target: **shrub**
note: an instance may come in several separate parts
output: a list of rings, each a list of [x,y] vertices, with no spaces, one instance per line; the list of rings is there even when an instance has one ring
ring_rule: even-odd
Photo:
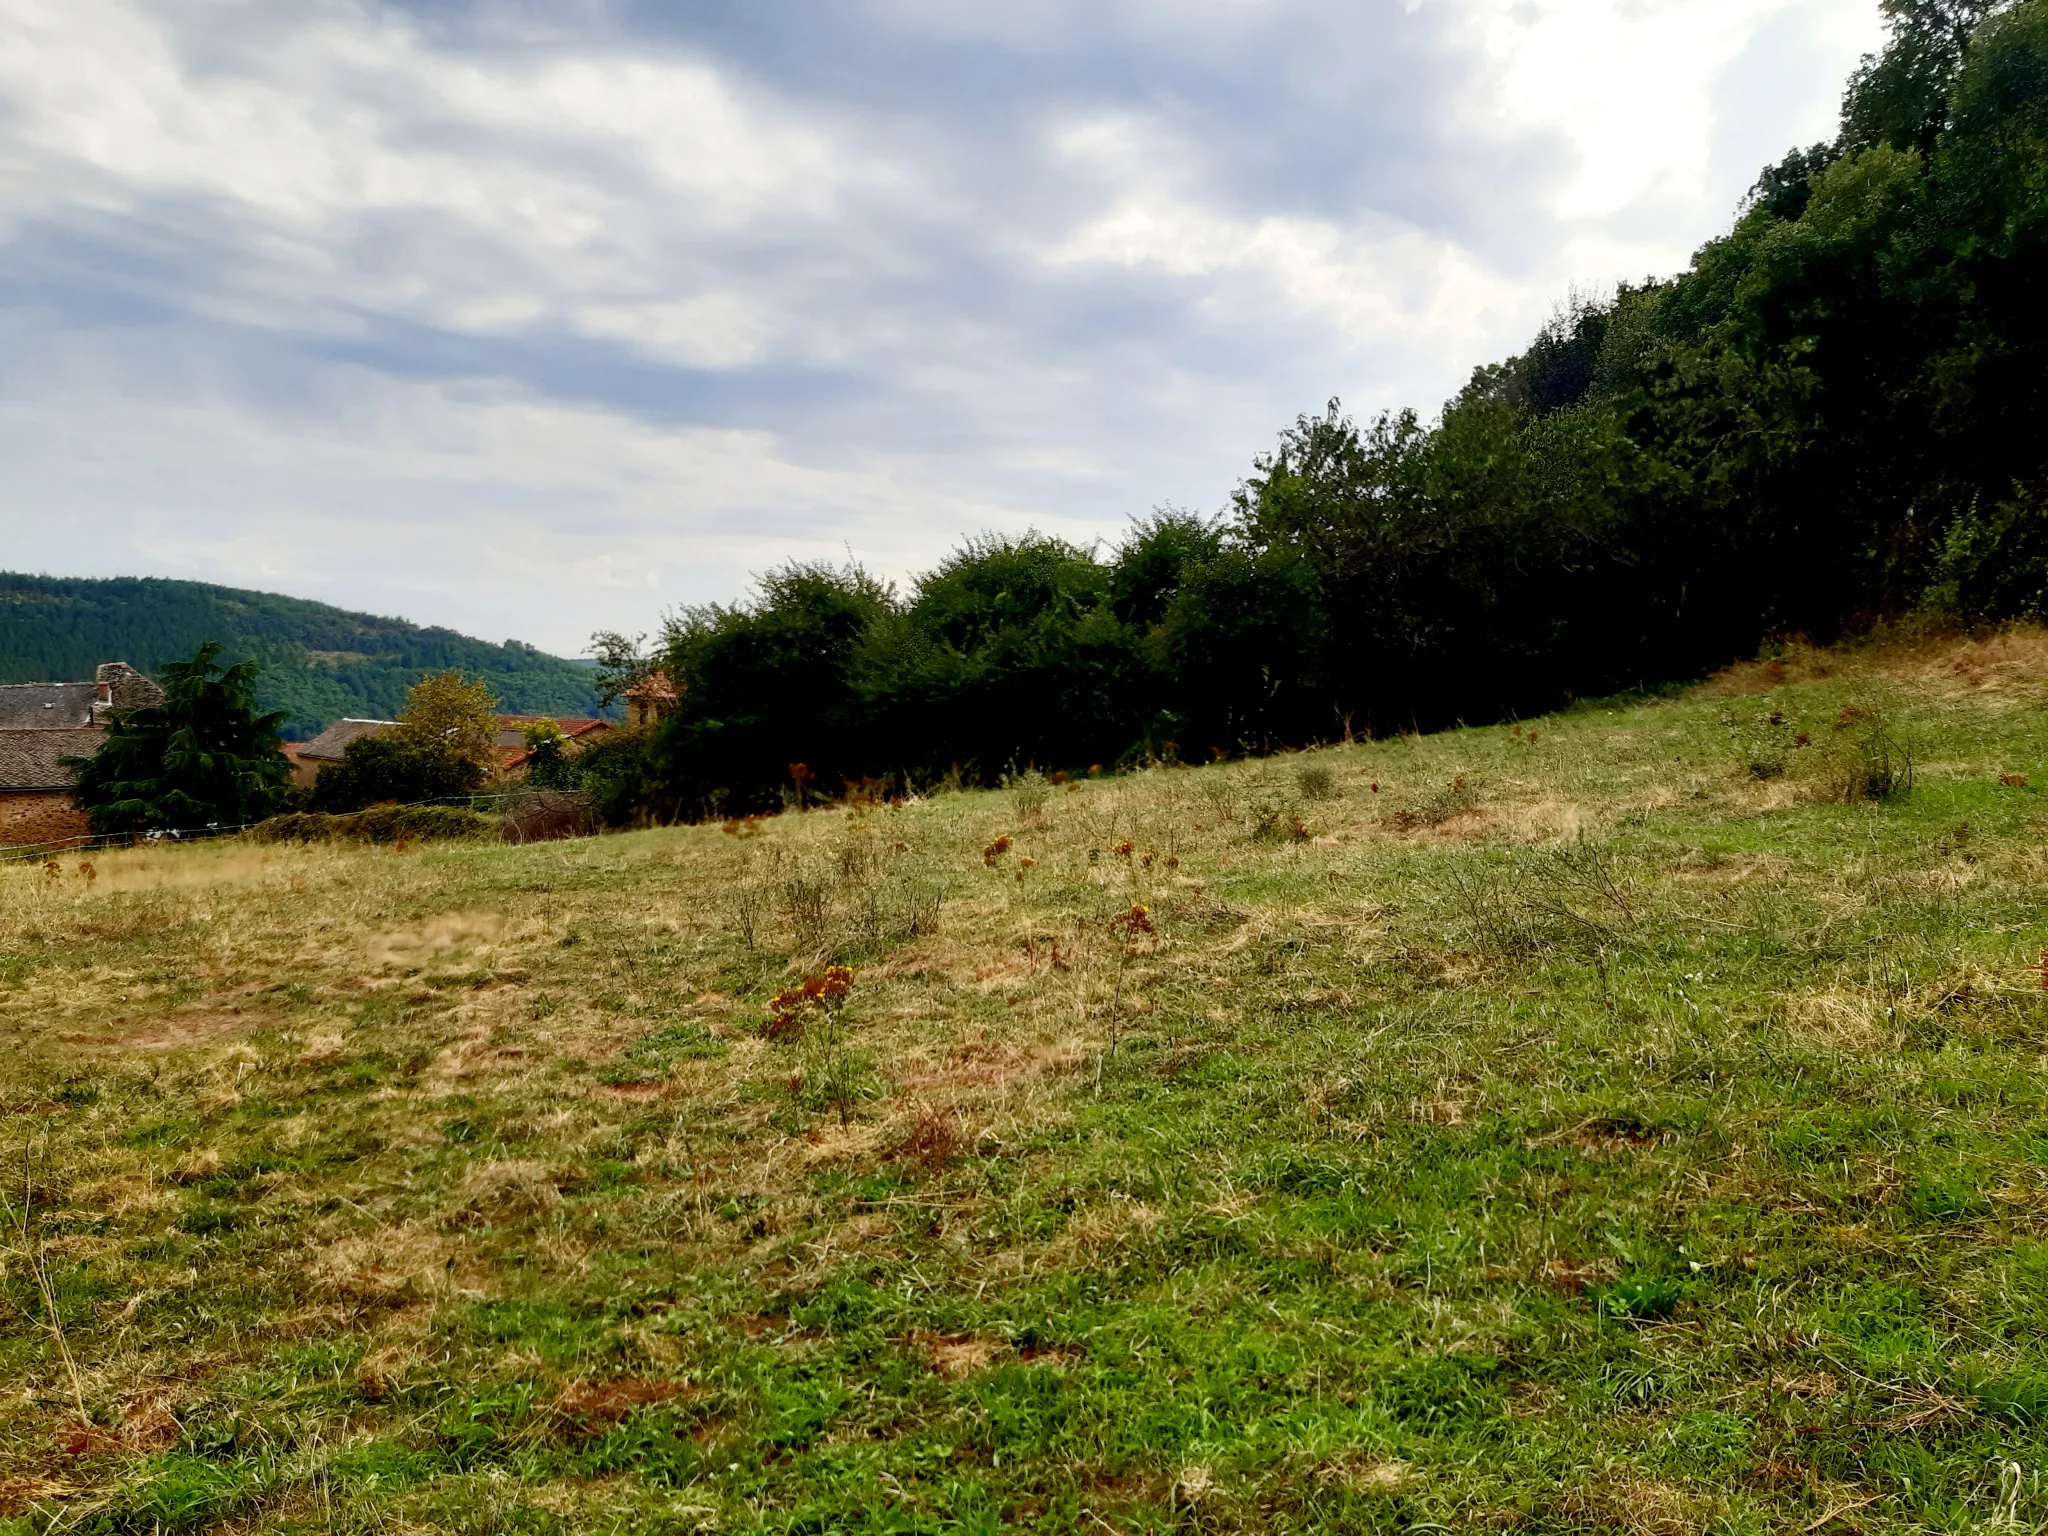
[[[1823,749],[1821,791],[1826,800],[1843,803],[1877,802],[1911,793],[1914,782],[1914,758],[1911,746],[1892,731],[1881,713],[1851,705],[1843,708]]]
[[[1041,828],[1048,824],[1047,811],[1051,795],[1051,784],[1035,767],[1022,772],[1005,775],[1002,783],[1009,792],[1020,823],[1028,827]]]
[[[1780,709],[1750,716],[1739,716],[1732,712],[1724,714],[1723,721],[1739,771],[1758,782],[1781,778],[1789,769],[1796,751],[1807,744],[1808,736],[1796,730]]]
[[[1312,762],[1302,765],[1297,772],[1297,783],[1303,799],[1312,802],[1321,802],[1336,799],[1339,793],[1334,769],[1326,763]]]
[[[389,844],[404,841],[489,841],[501,836],[501,819],[460,807],[379,805],[352,814],[296,813],[271,818],[256,826],[249,835],[264,843],[348,841],[375,844]]]
[[[1435,792],[1416,806],[1403,808],[1381,818],[1383,824],[1401,831],[1411,831],[1423,828],[1434,828],[1477,809],[1480,803],[1477,791],[1468,785],[1464,775],[1459,775],[1447,786]]]
[[[571,792],[578,787],[577,766],[570,755],[567,739],[552,719],[540,719],[528,723],[521,730],[527,752],[525,783],[538,789]]]
[[[507,842],[524,843],[591,836],[597,831],[598,819],[588,799],[581,795],[529,783],[511,791],[506,797],[501,814],[503,834]]]
[[[486,776],[474,763],[396,732],[358,738],[347,745],[342,762],[322,771],[315,782],[311,805],[317,812],[340,813],[356,811],[385,802],[412,802],[461,796],[481,788]]]
[[[604,734],[574,758],[579,791],[604,826],[625,827],[672,820],[681,812],[678,800],[664,773],[661,758],[655,747],[656,730],[629,727]]]

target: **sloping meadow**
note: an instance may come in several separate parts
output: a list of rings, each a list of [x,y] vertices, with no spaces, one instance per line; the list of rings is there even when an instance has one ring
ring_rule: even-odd
[[[2048,1107],[2043,1101],[2044,696],[2028,637],[1781,658],[1680,698],[1590,706],[1534,722],[1068,784],[1024,774],[1003,790],[530,847],[209,845],[0,870],[0,1027],[11,1045],[0,1126],[0,1529],[366,1531],[1954,1531],[2039,1525],[2048,1437]]]

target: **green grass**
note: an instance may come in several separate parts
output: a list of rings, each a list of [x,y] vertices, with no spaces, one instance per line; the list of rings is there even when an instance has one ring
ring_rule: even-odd
[[[1809,659],[1769,694],[1589,706],[1553,719],[1271,760],[776,819],[754,837],[699,827],[529,848],[185,848],[102,858],[96,879],[0,873],[0,1028],[15,1043],[0,1134],[7,1242],[0,1301],[0,1531],[1965,1531],[2038,1527],[2048,1515],[2048,1192],[2043,805],[2048,728],[2024,636],[1992,646]],[[835,1041],[762,1039],[769,996],[835,958],[856,968]],[[1915,750],[1914,788],[1878,802],[1828,802],[1872,719]],[[1746,764],[1803,730],[1769,780]],[[1141,903],[1155,932],[1110,927]]]

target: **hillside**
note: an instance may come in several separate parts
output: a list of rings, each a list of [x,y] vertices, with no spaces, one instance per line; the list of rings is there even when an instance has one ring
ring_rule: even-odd
[[[72,579],[0,573],[0,683],[89,678],[98,662],[118,658],[149,672],[166,661],[188,656],[206,639],[223,640],[232,659],[256,661],[263,669],[258,691],[266,708],[289,711],[288,737],[303,740],[343,716],[390,718],[402,707],[408,687],[427,671],[454,668],[487,678],[507,712],[589,716],[599,711],[589,667],[513,641],[495,645],[442,629],[355,613],[310,601],[207,584],[154,578]]]
[[[14,1045],[0,1173],[8,1253],[0,1293],[0,1514],[22,1529],[908,1532],[1895,1532],[2039,1529],[2048,1505],[2030,1470],[2048,1464],[2048,1118],[2043,825],[2048,825],[2048,634],[1786,656],[1675,698],[1277,758],[538,846],[347,851],[228,844],[103,855],[93,871],[0,868],[0,1029]],[[772,1014],[771,998],[834,960],[852,968],[845,998]]]

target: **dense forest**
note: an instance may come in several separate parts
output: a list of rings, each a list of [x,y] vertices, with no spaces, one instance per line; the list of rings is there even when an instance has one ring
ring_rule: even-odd
[[[1148,755],[1199,757],[1549,710],[1565,700],[1691,677],[1792,632],[1819,640],[1927,608],[1975,621],[2036,612],[2048,601],[2048,309],[2034,291],[2048,264],[2048,0],[1886,0],[1889,40],[1848,82],[1836,140],[1794,151],[1763,171],[1727,233],[1699,250],[1686,272],[1566,306],[1520,355],[1484,368],[1430,421],[1405,412],[1358,424],[1337,405],[1298,419],[1252,467],[1220,516],[1155,512],[1108,551],[1037,537],[973,540],[901,594],[856,568],[790,567],[768,574],[750,601],[679,611],[651,654],[602,636],[615,678],[658,663],[687,690],[660,730],[589,764],[614,810],[668,816],[761,809],[808,782],[998,775],[1016,766],[1075,769]]]
[[[98,662],[120,659],[149,672],[168,662],[188,660],[203,642],[222,641],[226,663],[254,662],[261,668],[255,689],[262,709],[284,711],[287,739],[305,739],[340,717],[396,718],[412,685],[429,673],[454,669],[485,679],[508,712],[587,716],[599,711],[591,667],[554,657],[512,640],[497,646],[449,631],[350,612],[307,600],[191,582],[159,579],[67,579],[0,573],[0,682],[90,679]]]

